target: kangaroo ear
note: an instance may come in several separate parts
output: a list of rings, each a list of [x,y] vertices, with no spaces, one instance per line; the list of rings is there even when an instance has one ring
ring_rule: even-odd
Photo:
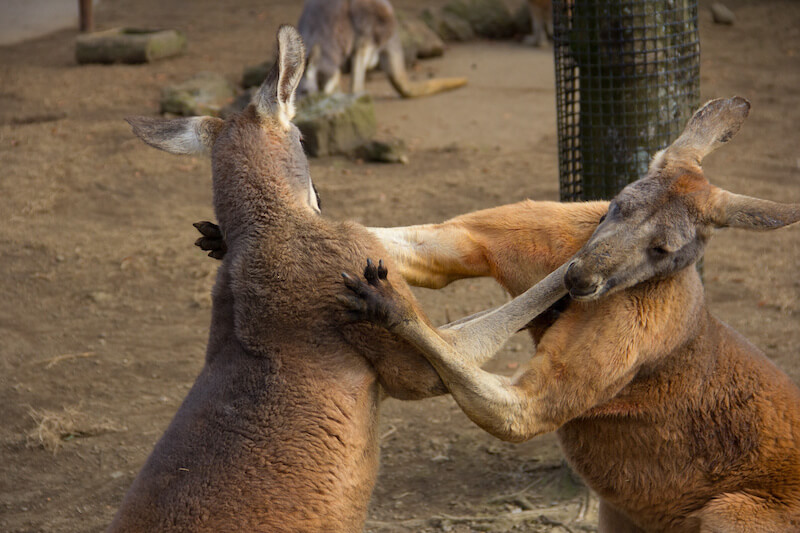
[[[302,76],[305,62],[305,48],[301,37],[295,28],[285,24],[279,28],[277,38],[277,46],[278,50],[277,59],[264,82],[252,100],[261,115],[276,117],[287,129],[295,113],[295,92]]]
[[[736,194],[719,189],[713,201],[712,223],[717,227],[732,227],[756,230],[767,230],[776,229],[800,221],[800,204],[784,204]]]
[[[717,99],[708,102],[693,115],[680,137],[665,151],[665,155],[673,159],[687,159],[694,163],[700,164],[705,157],[721,145],[728,142],[739,130],[749,113],[750,103],[744,98],[738,96],[728,99]]]
[[[132,127],[133,133],[149,145],[173,154],[183,155],[206,152],[210,150],[220,130],[223,123],[222,119],[211,117],[194,117],[170,119],[147,117],[129,117],[125,119]]]

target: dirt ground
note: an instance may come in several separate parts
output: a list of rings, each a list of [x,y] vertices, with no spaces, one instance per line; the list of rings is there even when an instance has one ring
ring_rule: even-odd
[[[134,138],[122,117],[156,113],[160,87],[203,70],[221,71],[236,81],[244,68],[270,56],[278,23],[297,21],[301,3],[296,0],[194,0],[191,11],[179,0],[104,0],[96,9],[96,26],[176,27],[187,31],[191,49],[182,57],[142,66],[76,66],[73,57],[75,30],[0,49],[0,295],[0,531],[99,531],[109,522],[124,493],[201,368],[209,323],[210,291],[217,264],[195,249],[192,222],[212,218],[209,161],[159,153]],[[477,42],[452,46],[444,58],[422,63],[415,75],[468,75],[467,89],[414,101],[400,101],[380,74],[369,80],[382,132],[405,139],[411,148],[409,165],[371,165],[336,157],[310,163],[327,217],[354,219],[371,226],[435,222],[464,212],[525,199],[558,199],[552,49],[530,49],[514,42]],[[382,467],[370,509],[369,531],[594,531],[596,501],[563,464],[552,434],[518,445],[496,441],[469,422],[449,397],[414,403],[387,400],[382,415]],[[752,100],[751,116],[736,140],[707,159],[706,174],[714,183],[734,191],[782,201],[800,202],[800,2],[728,0],[738,19],[733,27],[713,25],[706,1],[701,2],[702,98],[739,94]],[[754,341],[796,381],[800,381],[800,225],[768,234],[724,231],[713,240],[705,257],[706,288],[712,311]],[[507,296],[490,280],[462,281],[442,291],[417,291],[425,307],[438,323],[503,302]],[[507,374],[533,353],[529,338],[519,334],[488,367]],[[434,2],[395,0],[395,6],[412,12]]]

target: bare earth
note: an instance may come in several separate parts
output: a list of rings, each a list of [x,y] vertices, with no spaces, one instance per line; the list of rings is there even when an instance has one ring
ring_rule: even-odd
[[[216,263],[193,248],[193,221],[212,218],[209,161],[160,154],[134,138],[122,118],[134,114],[155,114],[160,87],[203,70],[220,71],[237,81],[243,68],[270,57],[278,24],[297,21],[301,3],[296,0],[195,0],[190,11],[178,0],[107,0],[96,7],[96,26],[175,27],[187,31],[191,50],[183,57],[143,66],[76,66],[73,57],[75,30],[0,49],[0,249],[0,295],[0,531],[100,531],[109,522],[129,484],[180,403],[203,362]],[[312,172],[329,218],[352,218],[371,226],[435,222],[464,212],[525,199],[558,199],[552,51],[508,42],[477,42],[452,46],[444,58],[422,64],[415,75],[468,75],[470,86],[456,92],[414,101],[398,100],[382,75],[373,76],[367,87],[376,97],[381,130],[407,140],[411,148],[410,165],[372,165],[335,157],[312,161]],[[449,397],[414,403],[386,401],[382,423],[382,467],[370,511],[368,531],[562,531],[594,530],[597,502],[567,471],[551,434],[517,446],[497,441],[471,424]],[[800,2],[728,0],[738,19],[733,27],[713,25],[706,1],[701,9],[703,99],[739,94],[752,100],[752,115],[735,142],[708,158],[705,172],[714,183],[736,192],[800,203]],[[798,382],[800,378],[800,225],[768,234],[721,231],[706,254],[706,287],[712,311],[752,340]],[[506,301],[503,291],[489,280],[462,281],[440,292],[417,291],[433,320],[439,323]],[[509,374],[533,352],[529,338],[519,334],[488,367]],[[396,0],[395,6],[413,12],[429,2]]]

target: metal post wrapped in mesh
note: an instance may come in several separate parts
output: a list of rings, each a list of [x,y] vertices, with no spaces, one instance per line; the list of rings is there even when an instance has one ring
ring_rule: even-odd
[[[553,0],[553,7],[559,154],[560,192],[562,201],[588,200],[613,197],[620,189],[646,172],[650,157],[677,137],[699,102],[699,44],[696,0]]]

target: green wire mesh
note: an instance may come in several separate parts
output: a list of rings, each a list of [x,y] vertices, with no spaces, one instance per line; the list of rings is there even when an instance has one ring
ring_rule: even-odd
[[[697,21],[697,2],[686,0],[553,0],[554,43],[559,150],[560,193],[562,201],[572,201],[611,198],[626,185],[646,173],[651,156],[671,143],[680,133],[699,102],[699,67],[700,51]]]

